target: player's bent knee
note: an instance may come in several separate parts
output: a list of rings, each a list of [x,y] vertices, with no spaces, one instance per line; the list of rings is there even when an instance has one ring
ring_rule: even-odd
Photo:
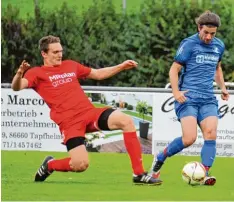
[[[216,130],[208,130],[204,132],[204,139],[209,140],[216,140],[217,135]]]
[[[84,137],[76,137],[69,139],[66,144],[67,148],[71,158],[70,162],[70,166],[73,171],[76,172],[82,172],[86,170],[89,166],[89,162],[88,153],[84,144]]]
[[[135,128],[134,122],[133,122],[132,118],[126,115],[121,121],[120,119],[120,125],[121,129],[126,130],[134,130]]]
[[[135,131],[135,126],[132,118],[128,115],[123,113],[123,112],[117,110],[113,112],[108,119],[108,126],[110,130],[120,129],[124,131]]]
[[[183,142],[184,146],[188,147],[189,146],[193,144],[196,140],[196,137],[183,137]]]
[[[75,167],[74,171],[77,172],[84,172],[86,169],[87,171],[87,169],[89,166],[89,164],[85,162],[81,162],[79,165],[75,166]]]
[[[88,169],[89,166],[89,162],[86,160],[82,160],[84,161],[70,161],[70,166],[74,172],[83,172]]]
[[[122,125],[123,123],[123,127],[133,127],[134,125],[134,123],[132,119],[131,118],[127,118],[123,121]]]

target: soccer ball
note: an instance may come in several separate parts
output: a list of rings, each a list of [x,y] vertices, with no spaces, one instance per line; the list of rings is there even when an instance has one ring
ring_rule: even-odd
[[[187,183],[187,184],[194,185],[198,185],[202,184],[203,181],[206,176],[206,170],[204,166],[201,163],[197,162],[189,162],[183,167],[182,172],[182,177],[183,181]]]

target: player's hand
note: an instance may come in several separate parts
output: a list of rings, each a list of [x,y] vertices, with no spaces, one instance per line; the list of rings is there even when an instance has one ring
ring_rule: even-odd
[[[17,69],[17,73],[22,74],[26,73],[24,72],[26,71],[30,68],[30,64],[24,60],[23,61],[20,66],[18,70]]]
[[[222,89],[222,93],[221,96],[222,100],[224,100],[228,101],[229,97],[229,93],[225,88],[223,91]]]
[[[184,94],[187,92],[188,92],[188,90],[186,91],[178,91],[174,93],[174,96],[175,100],[179,102],[180,103],[184,103],[187,99]]]
[[[132,69],[133,68],[137,67],[138,63],[133,60],[127,60],[125,61],[121,64],[124,70]]]

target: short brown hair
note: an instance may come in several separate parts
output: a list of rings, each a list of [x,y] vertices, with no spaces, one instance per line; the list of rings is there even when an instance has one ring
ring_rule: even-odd
[[[40,51],[47,52],[48,50],[48,48],[49,44],[56,43],[60,43],[60,39],[61,38],[57,37],[51,35],[47,35],[49,36],[46,36],[40,39],[39,42],[39,47]]]
[[[205,25],[215,27],[219,27],[221,25],[221,21],[219,16],[217,14],[213,13],[212,12],[208,10],[209,11],[207,11],[203,13],[196,19],[196,24],[198,25],[202,25],[200,26]]]

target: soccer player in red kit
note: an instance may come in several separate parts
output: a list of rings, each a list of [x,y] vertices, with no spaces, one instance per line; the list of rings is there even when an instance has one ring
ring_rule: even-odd
[[[64,138],[63,141],[67,148],[70,157],[62,159],[55,159],[51,156],[47,156],[38,170],[35,177],[36,182],[44,181],[53,171],[68,172],[66,171],[83,172],[88,168],[89,162],[88,153],[84,144],[85,138],[85,133],[100,130],[115,130],[119,129],[123,131],[124,142],[130,158],[133,171],[133,182],[136,184],[142,184],[157,185],[162,183],[160,179],[155,179],[147,174],[144,170],[142,161],[141,146],[136,134],[136,130],[132,118],[118,110],[110,108],[95,108],[86,96],[79,83],[78,79],[88,78],[89,79],[102,80],[113,76],[122,71],[137,67],[137,63],[132,60],[128,60],[118,65],[99,69],[95,69],[84,66],[77,62],[70,60],[62,60],[63,50],[59,38],[50,35],[42,38],[39,42],[39,46],[43,59],[44,65],[38,67],[30,68],[30,65],[25,61],[23,61],[12,81],[12,89],[18,91],[27,88],[33,88],[44,100],[50,109],[50,117],[58,126]]]

